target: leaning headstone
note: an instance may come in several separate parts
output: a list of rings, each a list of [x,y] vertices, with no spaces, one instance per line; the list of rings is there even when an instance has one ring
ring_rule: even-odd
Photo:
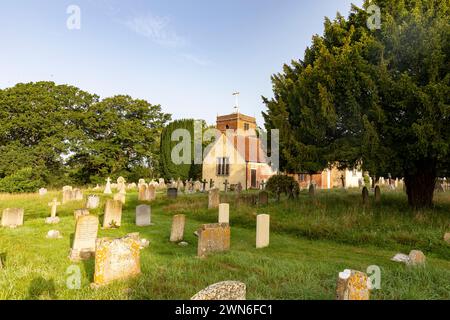
[[[219,190],[218,188],[214,188],[209,190],[208,205],[208,209],[218,208],[218,207],[220,203],[220,195]]]
[[[202,290],[192,297],[191,300],[216,300],[223,301],[242,300],[246,300],[246,286],[244,283],[235,281],[226,281],[214,284]]]
[[[95,250],[97,236],[98,232],[99,220],[97,216],[84,215],[86,216],[82,216],[77,220],[75,234],[73,244],[69,258],[73,261],[85,260],[95,256]]]
[[[367,275],[359,271],[351,270],[347,269],[343,272],[339,273],[337,284],[336,295],[336,300],[370,300],[369,279]]]
[[[374,190],[375,196],[375,201],[376,203],[380,203],[381,201],[381,190],[379,186],[377,185],[375,188],[375,192]]]
[[[103,228],[107,229],[110,228],[114,228],[119,227],[121,226],[122,206],[122,202],[114,200],[108,200],[106,201],[104,218],[103,224]]]
[[[198,235],[198,246],[197,253],[198,257],[205,257],[212,253],[228,251],[230,248],[230,237],[231,233],[229,224],[225,223],[220,224],[205,224],[197,231]]]
[[[261,214],[257,216],[256,237],[256,248],[264,248],[269,246],[270,240],[270,215],[265,214]]]
[[[176,199],[178,194],[178,189],[176,188],[168,188],[167,191],[167,197],[170,199]]]
[[[140,205],[136,207],[136,225],[142,227],[151,225],[151,207],[147,205]]]
[[[171,229],[170,242],[179,242],[183,240],[184,234],[185,222],[186,218],[185,215],[179,214],[181,215],[177,215],[173,216],[172,228]]]
[[[141,273],[140,262],[141,241],[133,235],[129,235],[125,237],[117,239],[105,238],[97,239],[96,243],[95,264],[94,280],[93,287],[98,287],[109,283],[116,280],[122,280],[137,276]]]
[[[48,190],[45,188],[41,188],[40,190],[39,188],[39,192],[38,190],[40,196],[45,196],[47,194]]]
[[[89,209],[95,209],[99,207],[100,202],[100,198],[97,196],[89,196],[87,201],[86,208]]]
[[[24,209],[18,208],[8,208],[3,210],[1,224],[2,227],[15,228],[23,225],[24,217]]]
[[[229,204],[227,203],[223,203],[219,205],[219,216],[218,223],[229,223]]]
[[[364,187],[362,191],[362,195],[363,205],[368,205],[369,203],[369,193],[367,187]]]
[[[85,209],[79,209],[74,211],[74,216],[75,220],[78,220],[80,217],[89,215],[90,214],[89,210]]]
[[[269,198],[268,192],[264,191],[261,191],[259,194],[259,205],[267,205],[268,203],[268,196]]]

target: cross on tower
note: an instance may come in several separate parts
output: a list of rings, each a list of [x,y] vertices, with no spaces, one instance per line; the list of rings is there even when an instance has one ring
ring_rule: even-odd
[[[48,203],[48,206],[51,206],[51,216],[52,218],[56,217],[57,206],[61,205],[61,203],[56,200],[58,199],[54,198],[52,202]]]

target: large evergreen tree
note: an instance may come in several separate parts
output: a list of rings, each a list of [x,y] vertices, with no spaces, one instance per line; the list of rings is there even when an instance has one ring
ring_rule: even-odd
[[[325,168],[328,163],[339,162],[342,167],[353,167],[360,163],[374,176],[405,177],[409,204],[414,207],[431,206],[436,178],[448,174],[450,170],[450,106],[449,102],[450,0],[378,0],[365,2],[364,8],[353,7],[348,20],[340,15],[333,21],[326,18],[324,36],[314,36],[312,45],[306,50],[304,59],[285,66],[283,72],[273,76],[274,99],[264,99],[268,110],[263,114],[267,129],[280,129],[281,166],[285,169],[297,172],[313,171]],[[381,8],[381,29],[369,30],[367,22],[371,14],[364,9],[374,4]]]

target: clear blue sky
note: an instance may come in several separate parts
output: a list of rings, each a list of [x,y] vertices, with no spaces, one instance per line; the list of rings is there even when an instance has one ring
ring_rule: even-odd
[[[323,32],[323,21],[325,16],[334,17],[338,11],[347,17],[351,2],[361,6],[362,0],[192,0],[146,0],[67,0],[1,0],[0,5],[0,88],[10,87],[19,82],[50,80],[60,84],[67,83],[104,97],[119,94],[128,94],[136,98],[143,98],[154,104],[161,104],[165,112],[172,113],[174,119],[186,117],[204,119],[209,123],[214,123],[216,115],[233,112],[234,98],[230,95],[235,91],[241,91],[240,104],[241,112],[255,117],[262,126],[261,111],[265,110],[260,96],[272,96],[270,76],[281,70],[283,63],[303,57],[304,49],[310,44],[312,35]],[[66,23],[69,16],[66,12],[68,5],[78,5],[81,10],[81,30],[67,30]]]

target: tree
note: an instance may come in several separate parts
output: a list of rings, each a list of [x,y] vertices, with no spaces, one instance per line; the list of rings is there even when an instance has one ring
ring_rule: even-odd
[[[194,124],[196,120],[192,119],[182,119],[180,120],[176,120],[167,125],[163,130],[161,136],[160,152],[162,172],[166,180],[175,179],[179,178],[183,180],[190,179],[200,179],[202,174],[202,164],[194,164],[195,160],[194,133]],[[172,153],[175,147],[181,143],[182,143],[184,138],[189,139],[188,143],[190,146],[190,155],[185,155],[187,161],[181,164],[176,164],[172,158]],[[180,137],[180,140],[172,140],[172,135],[174,131],[179,130],[178,129],[187,130],[184,132],[189,134],[185,137]],[[204,121],[200,120],[201,130],[200,134],[202,134],[206,125]],[[187,150],[180,151],[180,156],[182,157]]]
[[[356,167],[359,163],[375,177],[391,175],[405,178],[409,204],[418,208],[432,205],[436,176],[449,174],[450,168],[450,133],[449,77],[450,30],[449,21],[450,0],[379,0],[365,2],[364,9],[373,4],[380,6],[382,17],[381,30],[369,30],[366,24],[371,15],[366,10],[353,6],[348,20],[338,14],[335,20],[325,19],[325,30],[323,36],[314,36],[312,44],[305,52],[304,59],[285,66],[283,72],[272,77],[274,95],[272,99],[263,98],[268,110],[263,114],[267,129],[280,129],[281,164],[284,169],[298,171],[324,169],[327,164],[337,162],[342,167]]]

